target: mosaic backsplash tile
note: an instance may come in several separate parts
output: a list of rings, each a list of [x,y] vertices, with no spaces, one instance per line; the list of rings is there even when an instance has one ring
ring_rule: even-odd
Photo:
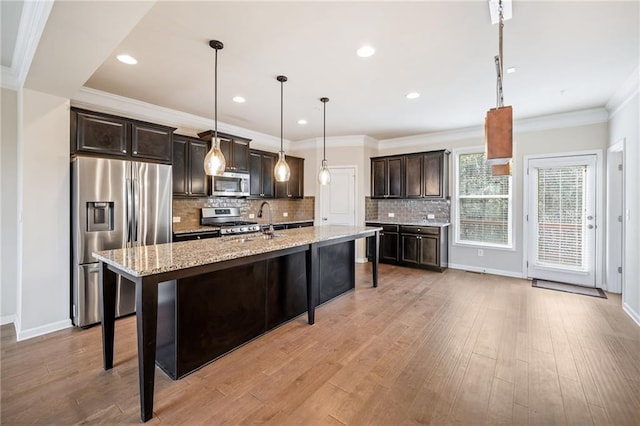
[[[198,226],[202,207],[239,207],[242,220],[249,220],[261,223],[268,223],[268,214],[264,214],[262,218],[257,218],[257,214],[261,203],[266,200],[258,199],[248,199],[225,197],[205,197],[201,198],[173,198],[173,217],[180,217],[181,226]],[[274,223],[281,222],[288,222],[306,220],[314,220],[314,209],[315,197],[305,197],[302,199],[267,199],[273,211],[273,219]],[[250,213],[256,215],[254,218],[249,218]],[[285,211],[288,215],[284,218]]]
[[[410,199],[394,200],[371,199],[370,197],[365,197],[365,220],[375,221],[376,220],[389,220],[388,214],[393,212],[395,220],[412,222],[425,219],[427,214],[433,214],[436,222],[450,222],[450,205],[449,201],[435,200],[414,200]]]

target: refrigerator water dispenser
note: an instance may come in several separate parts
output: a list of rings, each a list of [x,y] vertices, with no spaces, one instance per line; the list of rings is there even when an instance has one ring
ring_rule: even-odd
[[[114,231],[114,202],[87,202],[87,232],[110,231]]]

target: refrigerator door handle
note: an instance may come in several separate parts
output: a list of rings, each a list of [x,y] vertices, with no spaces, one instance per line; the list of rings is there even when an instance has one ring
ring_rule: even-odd
[[[132,238],[132,207],[133,203],[132,196],[132,182],[130,178],[127,178],[125,183],[126,203],[126,212],[127,222],[126,226],[127,242],[126,244],[128,248],[131,246]]]
[[[133,220],[134,226],[133,224],[132,242],[137,242],[139,237],[138,233],[139,231],[138,227],[139,223],[138,222],[138,218],[140,214],[140,199],[139,201],[140,194],[139,181],[134,178],[132,183],[133,197]]]

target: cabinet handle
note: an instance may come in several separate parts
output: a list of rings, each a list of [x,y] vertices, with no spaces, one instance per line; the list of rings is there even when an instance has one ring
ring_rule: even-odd
[[[133,151],[133,154],[136,155],[139,153],[137,151]]]
[[[127,150],[126,149],[121,151],[124,153],[127,153]]]

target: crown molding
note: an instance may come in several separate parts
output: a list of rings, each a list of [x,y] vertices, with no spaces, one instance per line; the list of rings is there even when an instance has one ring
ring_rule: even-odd
[[[54,0],[44,0],[40,1],[24,1],[18,32],[15,49],[13,55],[9,80],[17,88],[23,87],[30,67],[48,18],[54,3]],[[3,68],[2,73],[4,88],[5,71]]]
[[[84,108],[100,112],[118,115],[125,115],[130,118],[159,123],[165,125],[192,130],[194,134],[214,128],[215,120],[164,107],[86,87],[82,87],[71,99],[71,105],[77,107]],[[218,128],[220,132],[231,134],[250,139],[262,147],[280,148],[280,138],[218,121]],[[291,141],[285,140],[286,149],[290,147]]]
[[[609,113],[609,117],[611,118],[615,115],[632,99],[634,95],[638,94],[640,90],[640,67],[637,67],[613,95],[606,104],[606,108]]]
[[[367,147],[377,149],[378,145],[376,140],[366,135],[349,135],[347,136],[335,136],[326,138],[326,147],[331,148],[358,147]],[[323,137],[317,137],[293,142],[290,146],[296,150],[315,149],[323,149]]]
[[[521,133],[580,126],[607,122],[609,119],[609,114],[605,108],[594,108],[584,110],[527,118],[514,121],[513,126],[514,133]],[[411,147],[428,144],[438,144],[466,139],[479,138],[484,139],[484,126],[474,126],[458,129],[383,140],[378,141],[378,149],[387,149]]]
[[[18,83],[18,78],[17,74],[14,69],[5,66],[1,66],[0,85],[3,88],[17,91],[20,86]]]

